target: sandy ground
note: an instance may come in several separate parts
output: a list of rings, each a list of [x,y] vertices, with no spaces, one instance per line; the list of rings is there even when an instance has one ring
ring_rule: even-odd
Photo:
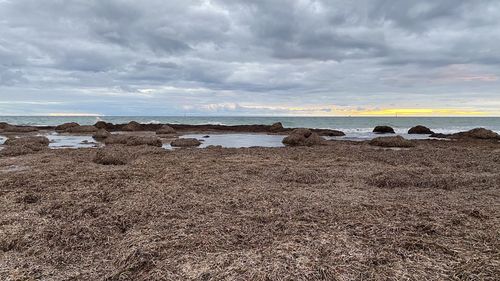
[[[0,280],[498,280],[500,270],[500,143],[483,142],[419,141],[415,148],[395,150],[375,148],[364,143],[332,142],[329,146],[286,148],[217,149],[187,149],[168,151],[159,148],[131,147],[118,148],[133,159],[127,164],[116,166],[93,163],[97,149],[69,149],[44,151],[17,157],[0,157]]]

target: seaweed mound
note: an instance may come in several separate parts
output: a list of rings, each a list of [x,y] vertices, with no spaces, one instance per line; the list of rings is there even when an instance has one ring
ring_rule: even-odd
[[[408,147],[412,147],[416,146],[410,141],[400,136],[395,136],[393,137],[380,137],[372,139],[369,143],[370,145],[382,147],[400,147],[404,148]]]
[[[427,127],[426,127],[422,125],[418,125],[409,129],[408,134],[434,134],[434,132]]]
[[[6,132],[21,133],[25,133],[38,131],[38,128],[31,126],[14,126],[7,124],[4,128],[3,130]]]
[[[309,146],[325,144],[324,143],[325,140],[316,133],[315,133],[308,129],[300,128],[292,131],[290,135],[284,138],[282,142],[286,145],[289,146]]]
[[[178,138],[171,142],[171,146],[174,147],[195,147],[201,145],[201,142],[198,140],[194,138]]]
[[[32,137],[10,138],[6,140],[4,144],[6,148],[0,151],[0,154],[4,156],[16,156],[28,154],[36,152],[43,150],[47,148],[50,142],[48,138],[41,136],[36,136]]]
[[[95,123],[94,126],[99,129],[106,129],[114,127],[112,123],[108,123],[104,121],[99,121]]]
[[[394,129],[392,127],[388,126],[376,126],[373,130],[374,133],[384,134],[387,133],[395,133]]]
[[[96,154],[93,160],[94,163],[105,165],[125,165],[130,161],[130,157],[128,152],[127,154],[123,149],[116,147],[107,147],[99,149],[98,149]]]

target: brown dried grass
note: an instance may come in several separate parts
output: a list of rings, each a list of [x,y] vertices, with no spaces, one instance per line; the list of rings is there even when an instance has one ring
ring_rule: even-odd
[[[496,280],[500,273],[499,238],[500,224],[498,144],[483,143],[423,141],[412,150],[374,150],[367,145],[336,142],[326,146],[290,148],[216,149],[196,149],[167,151],[151,146],[121,147],[135,159],[124,166],[99,165],[92,162],[97,151],[92,149],[58,150],[12,158],[0,158],[0,167],[16,164],[30,169],[3,173],[0,177],[0,280],[40,279],[45,280],[394,280]],[[442,188],[442,179],[451,178],[450,188]],[[39,200],[22,200],[28,195]]]

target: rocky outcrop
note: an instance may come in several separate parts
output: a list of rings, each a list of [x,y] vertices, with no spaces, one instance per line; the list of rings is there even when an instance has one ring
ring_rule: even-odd
[[[312,132],[314,132],[321,136],[327,136],[332,137],[341,136],[345,136],[345,133],[341,131],[329,129],[313,129]]]
[[[6,125],[3,130],[4,132],[19,133],[24,133],[35,132],[39,130],[37,127],[29,126],[18,126]]]
[[[60,132],[68,130],[69,128],[81,126],[78,123],[74,122],[68,122],[70,123],[65,123],[57,126],[56,125],[55,130]]]
[[[434,134],[434,132],[427,127],[426,127],[422,125],[418,125],[409,129],[408,134]]]
[[[284,128],[281,122],[277,122],[273,124],[272,124],[269,129],[271,133],[272,132],[279,132],[283,130]]]
[[[98,131],[98,130],[95,126],[91,125],[85,125],[81,126],[76,126],[68,128],[65,132],[70,133],[94,133]]]
[[[142,128],[141,124],[135,121],[131,121],[126,125],[122,127],[122,130],[125,131],[141,131],[142,129]]]
[[[97,140],[103,140],[111,136],[111,133],[107,131],[104,129],[98,129],[98,130],[92,137]]]
[[[34,136],[32,137],[11,138],[10,138],[5,141],[4,145],[9,146],[14,146],[33,145],[48,146],[50,142],[48,138],[41,136]]]
[[[388,126],[376,126],[373,130],[374,133],[382,134],[391,133],[395,133],[394,129],[392,127]]]
[[[177,132],[173,128],[167,125],[163,125],[161,128],[156,131],[157,136],[158,135],[163,135],[174,134]]]
[[[115,126],[111,123],[110,123],[103,121],[99,121],[95,123],[94,126],[99,129],[104,129],[108,130],[113,128]]]
[[[0,155],[5,156],[10,156],[8,157],[24,155],[33,153],[47,149],[49,144],[49,140],[45,137],[39,136],[35,136],[37,137],[33,137],[11,138],[7,139],[4,144],[6,148],[0,151]]]
[[[196,147],[202,144],[201,143],[199,140],[198,140],[194,138],[178,138],[171,142],[171,146],[174,147]]]
[[[500,135],[495,132],[494,131],[483,128],[476,128],[471,130],[454,134],[451,135],[450,138],[461,139],[471,139],[496,140],[500,140]]]
[[[282,142],[286,145],[289,146],[308,146],[319,145],[324,144],[325,140],[316,133],[315,133],[308,129],[300,128],[292,131],[290,135],[284,138]]]
[[[409,147],[414,147],[415,145],[414,143],[400,136],[394,136],[392,137],[380,137],[372,139],[369,143],[370,145],[382,147],[400,147],[404,148]]]

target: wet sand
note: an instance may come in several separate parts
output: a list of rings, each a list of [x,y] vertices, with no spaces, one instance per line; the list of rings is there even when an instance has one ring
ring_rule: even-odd
[[[327,146],[274,148],[179,149],[171,151],[154,147],[116,147],[131,158],[127,165],[102,165],[92,162],[98,150],[89,148],[47,150],[16,157],[0,157],[0,280],[291,280],[495,280],[500,274],[500,146],[498,142],[478,141],[425,141],[416,141],[416,147],[398,150],[375,148],[364,143],[332,141]]]

